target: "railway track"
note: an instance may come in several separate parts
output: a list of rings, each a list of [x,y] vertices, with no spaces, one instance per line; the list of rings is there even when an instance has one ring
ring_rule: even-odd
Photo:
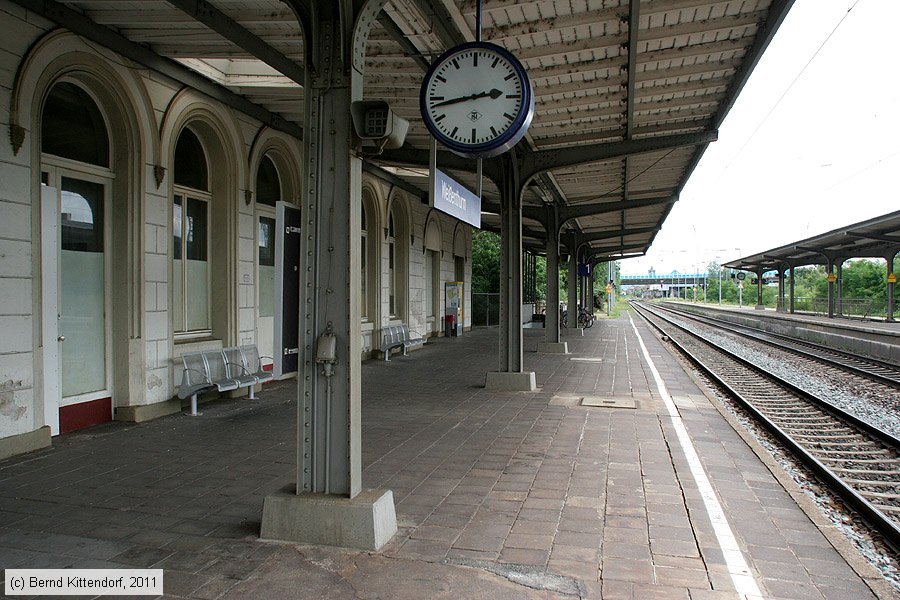
[[[673,321],[671,317],[643,304],[631,303],[642,317],[666,336],[702,371],[740,405],[847,504],[865,519],[896,551],[900,551],[900,439],[809,392],[726,350],[715,340]],[[885,384],[886,389],[895,394],[894,388]]]
[[[697,315],[674,307],[664,306],[656,306],[657,309],[700,323],[714,326],[719,329],[750,338],[782,350],[795,353],[816,361],[823,362],[854,374],[900,389],[900,366],[868,357],[833,349],[787,336],[763,331],[714,317]]]

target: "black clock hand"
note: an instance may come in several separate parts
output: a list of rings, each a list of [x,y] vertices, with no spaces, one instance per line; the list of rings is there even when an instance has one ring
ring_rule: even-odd
[[[498,98],[502,93],[502,91],[495,88],[488,92],[482,92],[439,102],[430,106],[433,108],[454,104],[487,97],[494,99]]]

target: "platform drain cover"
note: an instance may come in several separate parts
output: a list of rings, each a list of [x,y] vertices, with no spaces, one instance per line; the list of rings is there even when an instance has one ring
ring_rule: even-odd
[[[582,406],[613,408],[620,408],[635,409],[636,405],[633,398],[601,397],[584,397],[581,402]]]
[[[568,360],[576,362],[594,363],[598,363],[602,362],[603,358],[581,357],[573,357]]]

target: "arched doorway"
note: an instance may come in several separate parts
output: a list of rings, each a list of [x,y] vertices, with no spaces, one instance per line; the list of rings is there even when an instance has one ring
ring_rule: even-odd
[[[87,89],[73,81],[59,80],[49,91],[41,113],[41,223],[42,227],[41,270],[44,359],[45,419],[54,435],[110,420],[113,416],[112,329],[112,235],[110,226],[112,190],[115,177],[111,160],[113,152],[109,126],[97,100]]]

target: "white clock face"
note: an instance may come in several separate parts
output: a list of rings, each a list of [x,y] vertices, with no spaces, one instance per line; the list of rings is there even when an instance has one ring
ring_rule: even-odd
[[[513,144],[521,138],[530,121],[525,114],[533,110],[530,87],[523,70],[500,49],[495,49],[488,45],[476,45],[470,44],[444,55],[431,69],[421,91],[422,112],[429,129],[441,142],[456,150],[486,148],[497,142],[501,143],[514,135]]]

